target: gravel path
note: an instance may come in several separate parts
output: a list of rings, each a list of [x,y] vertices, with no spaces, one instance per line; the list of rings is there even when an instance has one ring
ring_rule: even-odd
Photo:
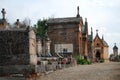
[[[56,71],[52,73],[46,75],[44,79],[39,79],[42,80],[120,80],[120,62],[111,62],[107,63],[99,63],[98,65],[98,63],[90,65],[81,65],[77,66],[64,69]]]

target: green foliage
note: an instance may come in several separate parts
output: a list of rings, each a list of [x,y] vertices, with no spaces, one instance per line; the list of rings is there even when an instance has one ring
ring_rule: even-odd
[[[77,64],[85,65],[86,64],[91,64],[91,62],[87,61],[89,60],[84,59],[80,56],[76,56]]]
[[[98,62],[103,63],[104,61],[104,59],[100,59],[100,61]]]
[[[120,53],[118,56],[120,60]]]
[[[45,19],[41,20],[38,20],[36,30],[36,35],[41,37],[43,39],[47,30],[47,23],[46,25],[47,20]]]
[[[112,58],[114,55],[115,54],[110,54],[110,58]]]

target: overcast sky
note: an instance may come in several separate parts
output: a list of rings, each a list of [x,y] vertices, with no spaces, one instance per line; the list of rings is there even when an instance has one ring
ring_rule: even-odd
[[[21,21],[25,19],[25,18],[29,18],[31,21],[31,25],[35,24],[37,21],[39,19],[53,17],[57,18],[58,17],[75,17],[77,14],[77,6],[81,7],[80,8],[80,15],[82,16],[83,20],[86,18],[87,18],[89,26],[89,33],[92,26],[94,31],[94,37],[96,33],[96,29],[100,30],[99,31],[99,35],[101,38],[103,34],[104,36],[104,38],[109,45],[109,53],[112,53],[112,49],[114,45],[114,43],[117,43],[118,48],[120,48],[120,0],[0,0],[0,9],[5,8],[6,10],[6,17],[10,23],[12,23],[16,21],[16,19],[20,19]],[[2,18],[1,14],[0,17],[1,18]]]

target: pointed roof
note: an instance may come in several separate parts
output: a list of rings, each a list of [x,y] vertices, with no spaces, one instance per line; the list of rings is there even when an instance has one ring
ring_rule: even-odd
[[[102,41],[104,45],[104,46],[108,46],[107,42],[104,40],[104,36],[102,34]]]
[[[98,34],[98,30],[96,30],[96,35],[94,39],[94,41],[97,37],[100,41],[101,40]]]
[[[94,42],[97,37],[101,42],[103,45],[108,47],[109,46],[105,40],[104,39],[102,35],[102,39],[100,38],[98,34],[98,30],[96,30],[96,37],[94,38]]]
[[[117,45],[116,47],[116,42],[113,48],[114,49],[118,49]]]
[[[82,30],[83,35],[87,34],[88,32],[88,25],[87,18],[85,18],[85,25],[83,25]]]
[[[108,46],[107,42],[104,40],[102,40],[102,41],[104,45],[104,46]]]

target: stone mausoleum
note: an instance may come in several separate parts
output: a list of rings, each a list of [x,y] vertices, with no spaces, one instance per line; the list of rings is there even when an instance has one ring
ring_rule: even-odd
[[[99,37],[98,30],[96,30],[96,35],[94,39],[92,45],[93,43],[93,61],[96,62],[97,60],[97,62],[101,61],[108,62],[109,60],[108,56],[109,54],[108,50],[109,48],[109,47],[106,41],[105,42],[103,35],[102,38]]]
[[[87,19],[85,19],[85,23],[83,22],[83,18],[80,16],[79,11],[79,6],[77,9],[77,16],[75,17],[59,18],[53,18],[49,19],[47,23],[48,25],[48,34],[51,40],[51,54],[55,56],[56,54],[54,53],[60,53],[60,54],[65,56],[74,55],[82,55],[86,57],[88,56],[88,26]],[[92,38],[91,36],[90,39]]]
[[[72,17],[58,18],[51,18],[47,21],[48,27],[48,34],[51,41],[51,47],[50,45],[51,49],[50,47],[51,54],[54,56],[57,56],[58,54],[63,56],[66,57],[70,56],[70,55],[74,56],[79,55],[84,56],[84,58],[89,60],[91,61],[95,61],[103,59],[108,60],[108,45],[105,40],[99,39],[98,33],[93,41],[93,32],[91,27],[91,33],[89,36],[88,31],[88,23],[87,18],[85,18],[85,22],[84,22],[82,17],[79,13],[79,7],[77,7],[77,13],[76,17]],[[100,47],[96,47],[96,45],[98,46]]]

